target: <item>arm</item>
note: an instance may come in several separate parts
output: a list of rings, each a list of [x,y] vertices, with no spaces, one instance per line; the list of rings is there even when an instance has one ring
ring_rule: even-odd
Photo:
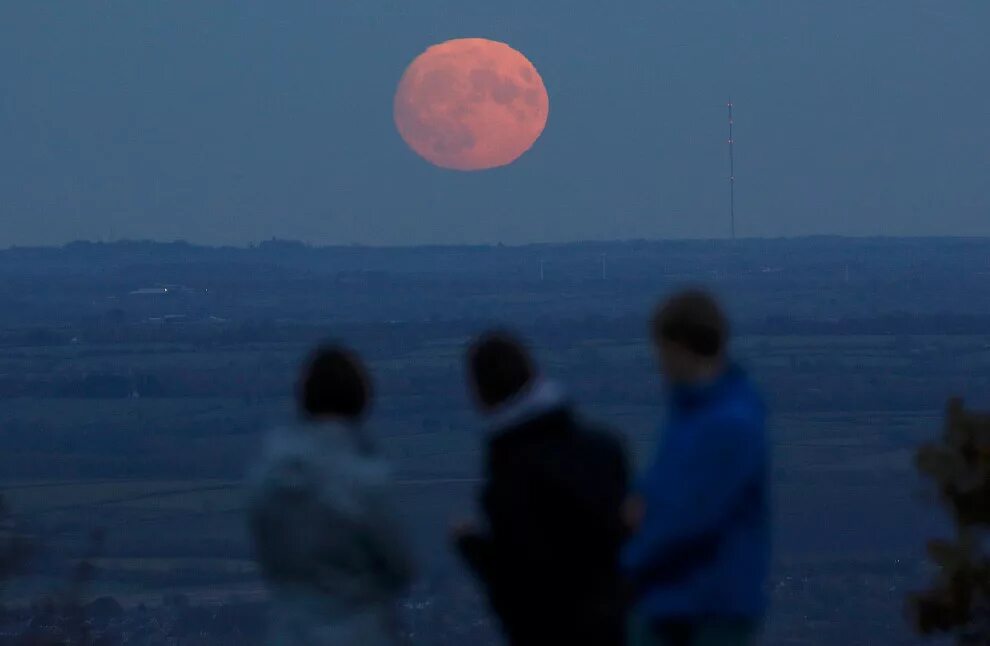
[[[507,539],[511,545],[516,543],[515,536],[519,531],[526,513],[516,491],[520,483],[519,473],[506,471],[490,452],[486,472],[486,480],[478,499],[485,518],[481,526],[465,525],[455,532],[455,547],[471,571],[492,595],[498,586],[497,580],[506,573],[503,568]],[[509,558],[513,565],[517,565],[514,558]],[[498,535],[498,541],[493,535],[493,531]]]
[[[457,533],[455,537],[455,547],[469,568],[483,583],[487,584],[491,581],[493,558],[493,545],[489,535],[473,529]]]
[[[391,500],[385,491],[375,489],[368,498],[367,523],[369,530],[369,546],[378,569],[378,575],[383,588],[390,592],[401,591],[411,583],[414,576],[413,558],[409,546],[404,538],[405,534],[400,524],[394,507]]]
[[[486,528],[482,528],[473,522],[466,522],[454,527],[452,531],[455,549],[475,576],[486,586],[491,583],[494,569],[495,546],[488,527],[490,525],[491,505],[494,495],[494,484],[491,477],[492,465],[488,464],[488,470],[487,481],[482,489],[480,497],[481,506],[486,515]]]
[[[758,474],[762,466],[764,448],[760,439],[752,435],[742,420],[722,419],[680,435],[661,449],[656,460],[646,473],[640,487],[645,513],[639,530],[628,543],[622,554],[622,568],[634,579],[669,569],[688,566],[687,561],[703,557],[716,547],[719,529],[730,517],[740,493]]]

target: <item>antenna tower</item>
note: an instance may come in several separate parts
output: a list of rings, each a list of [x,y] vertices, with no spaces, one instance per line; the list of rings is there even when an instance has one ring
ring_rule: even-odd
[[[728,110],[728,147],[730,171],[729,177],[730,199],[730,216],[731,238],[736,240],[735,208],[734,201],[734,185],[735,181],[734,172],[734,146],[733,127],[734,123],[733,116],[733,104],[731,98],[727,104]]]

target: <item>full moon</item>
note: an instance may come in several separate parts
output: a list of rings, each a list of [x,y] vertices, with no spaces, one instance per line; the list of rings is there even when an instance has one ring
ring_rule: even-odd
[[[439,167],[465,171],[483,170],[510,164],[531,148],[543,131],[548,117],[549,101],[545,86],[534,65],[522,54],[504,43],[480,38],[450,40],[430,47],[411,63],[400,80],[394,101],[394,119],[400,135],[417,154]]]

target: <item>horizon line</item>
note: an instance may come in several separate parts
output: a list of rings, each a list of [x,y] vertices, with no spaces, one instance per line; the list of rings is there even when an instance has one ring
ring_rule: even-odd
[[[745,236],[734,239],[719,237],[633,238],[595,239],[580,239],[569,241],[540,241],[517,243],[487,242],[395,244],[379,244],[355,242],[322,244],[296,239],[275,237],[241,244],[218,244],[202,243],[179,238],[171,240],[143,238],[125,238],[114,240],[77,239],[62,243],[42,244],[13,244],[0,248],[0,252],[31,250],[62,250],[75,246],[121,246],[138,245],[179,246],[203,249],[229,249],[251,251],[270,245],[282,245],[299,247],[313,250],[334,249],[396,250],[478,248],[509,248],[587,246],[601,245],[704,243],[729,245],[734,242],[740,243],[824,240],[841,241],[916,241],[923,240],[990,241],[990,234],[920,235],[890,235],[804,234],[799,235],[764,236]]]

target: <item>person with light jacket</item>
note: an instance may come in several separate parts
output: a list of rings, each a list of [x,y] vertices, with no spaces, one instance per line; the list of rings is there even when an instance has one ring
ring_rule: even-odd
[[[358,358],[345,349],[327,346],[316,351],[305,369],[298,390],[302,421],[271,433],[251,481],[250,528],[260,569],[272,595],[271,645],[288,646],[335,644],[385,645],[398,643],[396,604],[412,579],[412,560],[392,503],[393,487],[389,465],[376,451],[363,422],[372,396],[369,381]]]

